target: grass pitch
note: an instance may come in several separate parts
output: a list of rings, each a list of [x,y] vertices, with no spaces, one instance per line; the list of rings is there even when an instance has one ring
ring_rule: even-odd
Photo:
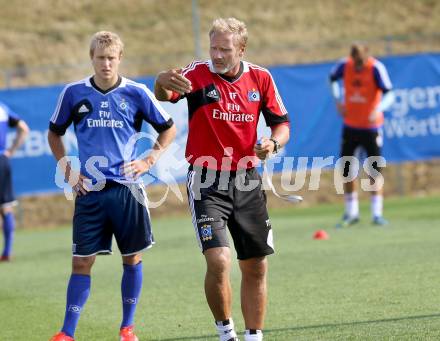
[[[367,202],[362,207],[363,219],[359,225],[338,231],[333,227],[340,217],[343,204],[304,208],[298,206],[271,212],[277,254],[270,257],[269,300],[264,340],[435,340],[440,338],[440,287],[439,283],[440,263],[440,197],[391,199],[386,201],[385,213],[391,223],[388,227],[380,228],[370,225]],[[157,245],[144,254],[144,285],[136,320],[136,329],[140,340],[216,340],[211,314],[206,304],[202,287],[204,275],[204,260],[197,247],[190,219],[188,215],[178,219],[163,219],[153,221]],[[70,272],[70,259],[71,229],[66,227],[54,230],[33,230],[17,231],[14,262],[0,265],[0,341],[47,340],[62,326],[67,282]],[[81,317],[75,340],[118,340],[117,336],[121,313],[120,293],[121,261],[115,245],[113,256],[98,257],[93,270],[91,294]],[[234,318],[241,335],[244,327],[239,304],[239,268],[235,263],[232,276],[234,295]],[[320,241],[312,239],[313,231],[324,228],[330,235],[330,240]]]

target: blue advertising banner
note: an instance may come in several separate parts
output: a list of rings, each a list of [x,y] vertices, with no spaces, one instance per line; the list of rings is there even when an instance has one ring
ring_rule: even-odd
[[[384,139],[383,155],[388,162],[397,162],[423,160],[440,157],[440,54],[420,54],[405,56],[381,58],[389,73],[397,99],[385,115],[385,121],[383,129]],[[317,156],[324,157],[339,155],[340,140],[342,121],[337,112],[330,90],[328,76],[331,69],[335,63],[324,63],[320,64],[292,66],[278,66],[270,69],[286,106],[291,116],[292,124],[292,136],[285,153],[296,157],[300,156],[311,157]]]
[[[384,134],[384,156],[388,162],[396,162],[424,160],[440,157],[440,54],[431,53],[380,58],[388,70],[396,96],[396,101],[385,115]],[[305,157],[311,161],[302,167],[312,167],[312,157],[334,157],[336,162],[339,152],[342,121],[337,113],[329,86],[328,75],[335,62],[317,64],[271,67],[270,70],[292,121],[291,139],[280,156],[294,157],[293,168],[299,157]],[[64,86],[52,86],[0,91],[0,100],[6,103],[27,122],[31,130],[29,138],[12,158],[14,186],[16,194],[23,195],[60,191],[55,182],[55,173],[56,165],[47,142],[48,123],[56,105],[57,99]],[[184,158],[184,152],[187,130],[187,112],[185,100],[175,104],[163,103],[164,108],[172,115],[179,132],[175,143],[156,166],[151,181],[168,181],[172,179],[179,181],[185,180],[187,164]],[[68,155],[77,155],[76,139],[71,129],[66,134],[65,139]],[[264,120],[261,116],[258,135],[267,135],[271,132],[264,124]],[[154,77],[136,79],[152,89]],[[11,131],[8,135],[8,141],[12,141],[15,132]],[[275,166],[275,170],[281,170],[282,165],[279,161]],[[155,135],[151,129],[147,129],[148,134]],[[143,145],[149,146],[148,137]]]
[[[58,187],[55,185],[54,178],[56,164],[47,142],[47,133],[49,120],[55,108],[58,96],[63,88],[63,86],[55,86],[51,87],[29,88],[21,89],[5,90],[0,92],[0,101],[4,102],[26,122],[31,130],[25,143],[15,154],[12,159],[14,190],[17,195],[41,193],[59,191]],[[69,153],[76,150],[76,138],[71,132],[67,132],[65,142]],[[7,140],[11,143],[15,134],[12,130],[8,133]]]

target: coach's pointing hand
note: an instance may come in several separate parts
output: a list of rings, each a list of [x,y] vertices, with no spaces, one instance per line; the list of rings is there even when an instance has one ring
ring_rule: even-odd
[[[192,91],[191,82],[185,77],[181,74],[182,70],[180,69],[173,69],[159,73],[155,82],[159,85],[164,89],[179,93],[181,96]]]

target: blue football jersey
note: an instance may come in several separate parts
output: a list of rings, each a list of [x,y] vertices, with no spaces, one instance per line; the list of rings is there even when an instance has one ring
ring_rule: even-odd
[[[8,128],[9,127],[15,127],[18,123],[20,119],[18,115],[14,112],[6,105],[5,104],[0,102],[0,154],[3,154],[5,151],[7,146],[6,145],[7,141],[6,139]]]
[[[120,168],[124,163],[136,159],[136,151],[133,147],[128,157],[126,148],[132,136],[141,130],[143,120],[147,122],[159,133],[172,126],[173,122],[169,114],[165,112],[150,90],[144,85],[125,78],[120,77],[116,85],[105,91],[98,88],[91,77],[68,85],[67,85],[60,94],[57,106],[51,118],[49,129],[59,135],[64,135],[67,128],[73,123],[78,142],[79,159],[81,164],[81,174],[95,180],[99,177],[89,171],[92,164],[107,180],[122,182],[128,182],[122,175]],[[104,161],[98,161],[97,157]],[[85,166],[89,160],[88,167]]]

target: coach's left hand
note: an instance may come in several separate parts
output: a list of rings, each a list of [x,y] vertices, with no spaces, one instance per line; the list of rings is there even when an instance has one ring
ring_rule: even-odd
[[[265,137],[263,137],[260,141],[260,143],[255,144],[254,147],[254,151],[259,159],[263,160],[267,159],[268,155],[274,152],[274,144],[269,138]]]

